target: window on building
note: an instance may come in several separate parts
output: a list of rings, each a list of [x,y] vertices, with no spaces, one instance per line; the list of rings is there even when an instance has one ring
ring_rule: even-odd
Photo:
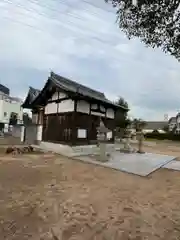
[[[4,117],[8,116],[7,115],[7,112],[4,112]]]

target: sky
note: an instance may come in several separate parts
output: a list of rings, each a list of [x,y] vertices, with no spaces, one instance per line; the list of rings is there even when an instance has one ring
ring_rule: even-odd
[[[153,49],[145,47],[138,39],[128,40],[118,27],[116,21],[116,16],[115,11],[110,4],[107,4],[102,0],[0,0],[0,83],[9,87],[12,95],[24,99],[30,86],[41,89],[47,80],[51,71],[103,92],[111,100],[115,100],[119,96],[123,97],[128,103],[130,110],[129,115],[132,117],[141,118],[145,120],[164,120],[164,115],[173,116],[180,110],[180,63],[174,58],[165,54],[160,49]]]

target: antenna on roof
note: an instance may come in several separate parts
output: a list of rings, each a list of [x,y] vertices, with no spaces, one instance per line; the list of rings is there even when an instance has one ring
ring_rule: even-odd
[[[168,121],[168,114],[164,114],[164,121]]]

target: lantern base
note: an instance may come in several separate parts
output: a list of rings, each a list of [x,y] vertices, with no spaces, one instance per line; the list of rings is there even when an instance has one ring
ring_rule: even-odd
[[[138,149],[137,153],[141,154],[145,154],[145,152],[143,151],[139,151]]]

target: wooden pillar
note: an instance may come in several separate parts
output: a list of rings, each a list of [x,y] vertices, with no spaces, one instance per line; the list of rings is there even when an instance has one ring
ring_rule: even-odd
[[[73,145],[77,145],[77,123],[78,119],[77,114],[77,99],[75,99],[74,102],[74,112],[72,113],[71,120],[71,131],[72,129],[71,134],[71,144]]]
[[[89,103],[89,111],[88,122],[87,137],[87,143],[90,144],[91,144],[91,138],[92,124],[91,109],[92,103]]]

